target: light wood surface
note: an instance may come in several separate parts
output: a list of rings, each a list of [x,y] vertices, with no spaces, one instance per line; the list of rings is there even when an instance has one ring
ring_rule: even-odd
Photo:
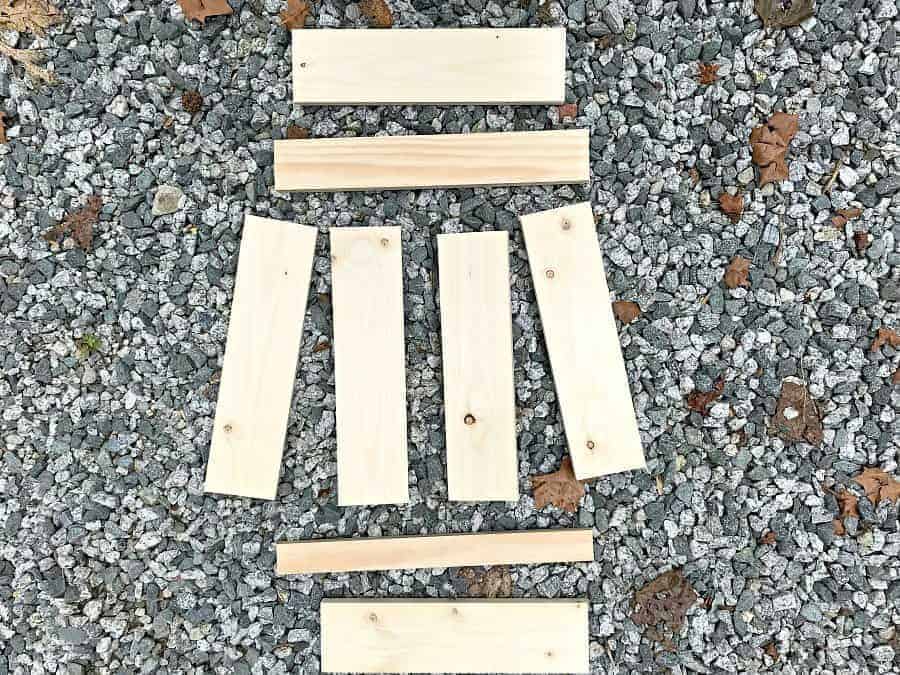
[[[343,506],[408,502],[408,488],[404,321],[400,227],[340,227],[330,229],[335,376],[338,504]]]
[[[610,299],[602,257],[590,203],[580,204],[522,216],[521,221],[541,318],[570,453],[576,477],[582,479],[644,467],[645,463],[635,414]]]
[[[400,600],[326,599],[321,602],[321,631],[322,671],[327,672],[379,673],[431,672],[464,673],[584,673],[590,672],[588,604],[585,600],[541,600],[515,599],[493,600]]]
[[[234,293],[204,489],[209,492],[265,499],[275,499],[301,339],[317,228],[247,215],[244,222]]]
[[[493,103],[557,104],[565,101],[566,36],[564,27],[546,28],[480,28],[365,30],[351,29],[292,30],[293,101],[307,105],[350,104],[485,104]]]
[[[274,177],[276,190],[322,191],[533,184],[582,183],[589,182],[589,133],[586,129],[523,132],[477,133],[280,140],[274,142]]]
[[[592,529],[569,529],[393,537],[329,539],[276,544],[276,573],[280,575],[405,569],[454,567],[511,564],[536,564],[554,562],[581,562],[594,560]]]
[[[439,277],[448,492],[449,499],[455,501],[516,501],[519,497],[513,369],[511,313],[509,287],[508,234],[504,231],[438,235]]]

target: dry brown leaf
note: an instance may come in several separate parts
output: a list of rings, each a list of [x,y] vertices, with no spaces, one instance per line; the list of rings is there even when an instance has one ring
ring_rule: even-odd
[[[44,238],[49,242],[58,244],[67,235],[71,235],[76,244],[85,251],[91,251],[93,235],[93,227],[96,223],[103,203],[101,197],[95,195],[88,198],[85,206],[77,211],[69,215],[61,222],[44,234]]]
[[[570,456],[563,457],[559,471],[546,474],[532,476],[531,480],[534,494],[535,506],[539,510],[551,503],[556,506],[572,513],[576,512],[581,498],[584,494],[584,481],[577,480],[574,473]]]
[[[625,324],[629,324],[637,318],[641,313],[640,307],[637,303],[630,301],[616,301],[612,303],[613,313],[618,320]]]
[[[717,72],[720,66],[717,64],[712,64],[700,62],[698,65],[698,82],[705,85],[710,85],[716,82],[718,78]]]
[[[233,10],[227,0],[177,0],[187,20],[196,20],[205,25],[206,19],[212,16],[224,16],[233,14]]]
[[[727,215],[734,224],[739,221],[744,208],[743,194],[739,192],[733,195],[726,192],[722,192],[719,197],[720,207],[723,212]]]
[[[839,509],[839,514],[833,521],[833,529],[836,536],[844,536],[846,533],[845,519],[849,517],[859,518],[858,499],[854,494],[843,488],[834,493],[826,488],[826,492],[831,492],[834,496],[838,503]]]
[[[324,340],[319,342],[313,347],[312,352],[317,353],[328,350],[332,346],[328,340]]]
[[[307,18],[311,11],[311,5],[305,0],[288,0],[286,9],[280,13],[281,22],[284,27],[290,30],[304,28]]]
[[[815,445],[820,445],[823,439],[823,429],[821,419],[821,411],[816,403],[809,394],[807,389],[804,385],[789,381],[784,381],[773,420],[774,429],[777,435],[789,442],[805,442]]]
[[[781,112],[777,112],[764,124],[753,129],[750,136],[750,142],[753,162],[760,167],[760,186],[773,182],[784,180],[789,177],[789,170],[786,161],[786,156],[790,142],[799,129],[799,116]]]
[[[309,129],[296,125],[292,124],[287,127],[286,134],[286,139],[307,139],[310,135]]]
[[[661,624],[676,636],[683,626],[686,613],[699,597],[689,582],[683,575],[680,569],[674,569],[659,576],[636,592],[632,601],[632,610],[631,619],[636,624],[656,628]]]
[[[780,182],[789,178],[789,169],[784,159],[779,159],[766,166],[760,168],[760,186],[770,183]]]
[[[11,61],[20,63],[23,67],[27,75],[36,81],[48,84],[54,84],[57,80],[55,74],[47,69],[41,66],[44,60],[43,55],[38,51],[30,49],[22,49],[11,47],[0,39],[0,53],[8,57]]]
[[[755,10],[766,28],[771,27],[795,27],[814,14],[814,0],[755,0]]]
[[[783,140],[786,147],[799,130],[799,116],[778,111],[773,114],[767,122],[767,126],[778,134]]]
[[[842,209],[838,209],[832,219],[832,225],[837,228],[842,228],[849,221],[862,215],[862,210],[854,207],[855,208]]]
[[[6,114],[0,110],[0,144],[4,144],[7,143],[5,120]]]
[[[853,238],[857,253],[857,255],[862,255],[869,246],[870,244],[870,238],[868,233],[862,230],[857,230],[854,234]]]
[[[776,543],[776,535],[773,531],[769,531],[764,535],[760,538],[759,543],[765,545],[772,545]]]
[[[775,661],[778,661],[780,656],[776,645],[774,642],[770,642],[763,647],[763,652]]]
[[[578,107],[577,103],[568,103],[566,104],[560,105],[557,107],[558,113],[560,120],[567,118],[574,119],[577,115],[578,111]]]
[[[44,34],[49,27],[62,21],[62,14],[57,8],[45,0],[0,0],[0,29],[9,29],[20,32],[29,32],[39,36]]]
[[[735,256],[731,261],[726,269],[724,276],[724,282],[727,288],[732,289],[742,286],[750,286],[749,277],[750,261],[740,256]]]
[[[385,0],[362,0],[359,4],[359,8],[361,12],[368,20],[370,26],[378,28],[390,28],[393,23],[393,19],[390,9]]]
[[[890,346],[894,348],[900,348],[900,334],[896,333],[894,330],[886,328],[879,328],[871,346],[871,351],[876,351],[884,345]]]
[[[898,367],[898,368],[893,374],[892,379],[892,383],[895,384],[900,384],[900,367]]]
[[[191,114],[195,114],[201,110],[204,100],[202,95],[197,90],[189,90],[182,93],[181,101],[183,110]]]
[[[689,394],[686,400],[688,408],[699,413],[705,417],[708,413],[708,409],[710,405],[720,398],[724,390],[724,378],[720,376],[715,382],[712,390],[705,392],[695,391]]]
[[[892,476],[879,468],[869,467],[852,479],[864,489],[866,495],[873,504],[877,505],[880,501],[885,500],[895,503],[900,499],[900,482]]]
[[[493,566],[485,571],[469,568],[465,568],[458,571],[457,575],[466,581],[469,595],[475,597],[489,598],[510,597],[512,590],[512,579],[506,566]]]

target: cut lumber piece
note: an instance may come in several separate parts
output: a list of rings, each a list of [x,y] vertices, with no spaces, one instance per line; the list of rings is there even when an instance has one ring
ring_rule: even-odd
[[[453,501],[516,501],[519,497],[513,369],[511,312],[509,288],[508,236],[505,231],[438,235],[438,256],[446,437],[448,496]]]
[[[278,140],[274,142],[274,173],[276,190],[320,191],[568,183],[583,183],[589,181],[589,131],[585,129],[543,131],[328,138],[322,139]]]
[[[209,492],[264,499],[275,499],[301,339],[317,229],[292,223],[247,215],[244,222],[234,293],[204,489]]]
[[[330,229],[333,304],[338,490],[338,505],[404,503],[408,502],[408,483],[404,325],[400,227],[342,227]]]
[[[588,601],[584,600],[526,600],[514,599],[492,600],[404,600],[324,599],[321,604],[321,631],[322,671],[327,672],[381,673],[414,672],[481,673],[586,673],[590,670],[589,649]]]
[[[397,29],[389,31],[344,29],[292,30],[293,101],[297,103],[312,105],[348,104],[557,104],[565,101],[566,32],[563,27],[547,28],[515,28]]]
[[[326,539],[276,544],[276,573],[281,575],[427,568],[594,561],[592,530],[588,529],[570,529],[369,538]]]
[[[582,479],[645,467],[645,462],[626,372],[612,310],[600,246],[598,242],[592,210],[589,202],[532,214],[520,217],[565,431],[576,477]]]

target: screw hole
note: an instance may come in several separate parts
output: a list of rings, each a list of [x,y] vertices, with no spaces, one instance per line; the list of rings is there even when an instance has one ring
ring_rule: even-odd
[[[370,622],[375,623],[377,623],[378,619],[378,615],[374,613],[370,613],[368,619],[369,617]]]
[[[307,62],[301,62],[300,65],[301,68],[306,68],[307,66]]]
[[[464,418],[464,423],[469,426],[474,425],[476,421],[475,417],[471,414],[466,414]]]
[[[229,433],[233,430],[232,425],[228,424],[225,424],[223,428],[223,430],[225,433]]]
[[[549,279],[553,279],[555,276],[555,271],[552,269],[547,269],[545,272],[545,276]]]
[[[562,229],[567,231],[571,229],[571,221],[567,218],[562,220]]]
[[[595,443],[591,440],[586,441],[586,446],[588,450],[593,450],[595,447]]]
[[[386,248],[388,247],[390,243],[389,239],[383,237],[380,241],[381,246]]]

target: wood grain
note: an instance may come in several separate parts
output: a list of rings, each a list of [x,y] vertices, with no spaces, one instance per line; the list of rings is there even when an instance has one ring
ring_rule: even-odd
[[[612,310],[601,251],[590,204],[580,204],[522,216],[521,221],[541,318],[570,453],[576,477],[582,479],[645,467],[645,462],[625,367]]]
[[[404,322],[400,227],[342,227],[330,229],[333,306],[338,485],[338,505],[404,503],[408,502],[408,486]]]
[[[523,132],[483,133],[329,138],[322,139],[278,140],[274,142],[274,177],[276,190],[322,191],[535,184],[579,183],[589,182],[589,133],[587,129]]]
[[[244,222],[236,280],[204,489],[209,492],[265,499],[275,499],[301,339],[317,228],[247,215]]]
[[[592,529],[569,529],[395,537],[328,539],[276,544],[276,573],[280,575],[404,569],[453,567],[510,564],[536,564],[554,562],[581,562],[594,560]]]
[[[513,369],[511,312],[509,288],[508,235],[505,231],[438,235],[439,276],[448,486],[449,499],[456,501],[516,501],[519,497]]]
[[[327,672],[381,673],[413,672],[492,673],[589,673],[589,642],[588,603],[584,600],[433,600],[362,600],[324,599],[321,604],[321,629],[322,671]]]
[[[293,98],[296,103],[311,105],[347,104],[545,104],[564,103],[565,97],[566,36],[564,27],[546,28],[481,28],[365,30],[344,29],[292,30]]]

